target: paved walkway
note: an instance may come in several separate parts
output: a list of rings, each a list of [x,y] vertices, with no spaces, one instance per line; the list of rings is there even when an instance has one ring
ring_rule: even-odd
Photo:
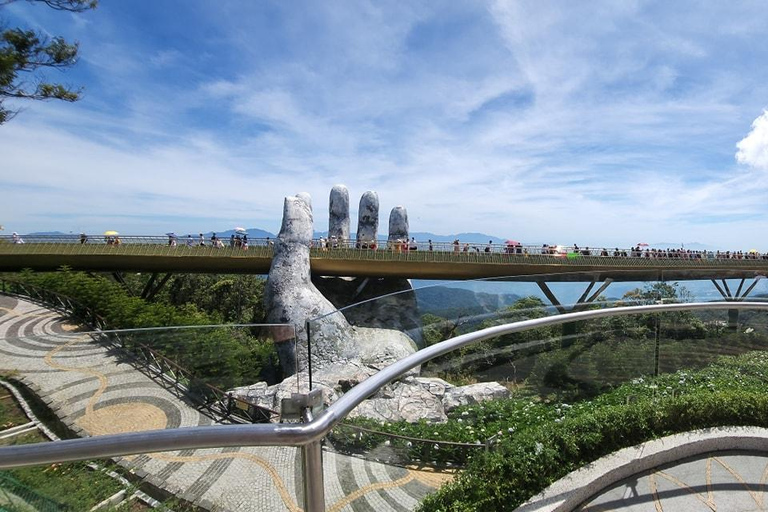
[[[0,295],[0,371],[11,373],[37,393],[56,413],[61,420],[83,436],[157,429],[210,425],[212,421],[169,391],[116,356],[68,323],[57,313],[29,302]],[[302,492],[300,451],[290,447],[253,447],[192,450],[138,455],[116,459],[123,465],[153,484],[204,508],[225,511],[299,511]],[[333,512],[352,511],[412,511],[423,497],[449,479],[450,475],[386,465],[325,451],[324,460],[327,511]]]
[[[660,512],[664,511],[707,512],[747,512],[768,510],[765,494],[768,489],[768,456],[757,453],[726,452],[709,454],[670,464],[639,474],[604,491],[582,508],[580,512],[604,512],[620,510],[624,512]]]

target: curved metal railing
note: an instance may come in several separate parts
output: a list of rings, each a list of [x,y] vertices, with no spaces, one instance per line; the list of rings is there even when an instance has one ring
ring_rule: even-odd
[[[42,443],[0,448],[0,469],[49,463],[167,451],[221,447],[258,446],[299,446],[303,449],[306,510],[324,510],[324,504],[320,440],[357,406],[390,382],[402,376],[412,369],[437,357],[473,344],[502,335],[571,322],[627,315],[681,311],[750,309],[768,311],[768,302],[706,302],[702,303],[659,304],[590,310],[528,320],[487,328],[450,339],[423,349],[391,365],[358,384],[314,418],[309,407],[304,412],[304,424],[273,424],[231,425],[148,431],[70,440],[53,443]]]

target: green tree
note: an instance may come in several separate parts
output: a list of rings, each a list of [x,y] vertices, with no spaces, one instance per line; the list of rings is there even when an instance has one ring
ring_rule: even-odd
[[[83,89],[48,81],[42,72],[46,69],[65,69],[74,65],[77,61],[79,47],[78,43],[69,43],[61,37],[50,38],[43,33],[16,27],[3,30],[0,36],[0,125],[13,118],[18,111],[7,108],[4,104],[6,98],[41,100],[57,99],[70,102],[77,101]],[[97,0],[25,0],[31,3],[42,3],[56,10],[78,12],[94,9],[97,5]],[[19,0],[0,0],[1,8]]]

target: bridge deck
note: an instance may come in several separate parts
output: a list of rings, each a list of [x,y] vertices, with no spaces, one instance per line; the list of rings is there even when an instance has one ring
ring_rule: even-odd
[[[523,280],[531,276],[552,274],[547,280],[569,280],[578,281],[608,278],[627,281],[664,279],[671,280],[754,277],[768,273],[768,259],[665,258],[592,256],[567,257],[560,255],[488,253],[478,252],[422,251],[402,252],[345,248],[322,250],[315,248],[311,250],[311,271],[317,275],[340,276],[396,277],[427,279],[461,279],[497,278],[518,276]],[[32,243],[20,244],[0,243],[0,271],[17,271],[27,268],[39,271],[50,271],[66,266],[76,270],[193,273],[238,273],[267,274],[272,258],[272,247],[265,245],[255,245],[246,250],[231,247],[171,246],[154,243],[124,243],[120,245],[65,243]]]

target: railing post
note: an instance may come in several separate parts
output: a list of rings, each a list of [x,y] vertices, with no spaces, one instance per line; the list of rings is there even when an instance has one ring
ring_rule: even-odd
[[[305,512],[325,512],[324,482],[323,463],[321,441],[318,440],[302,446],[302,469],[304,496],[304,508]],[[308,423],[312,421],[313,415],[311,407],[306,407],[303,412],[302,417],[302,421]]]
[[[323,463],[321,440],[317,440],[301,447],[302,461],[302,473],[304,497],[304,512],[325,512],[325,506]],[[300,419],[303,423],[311,423],[315,414],[323,409],[323,395],[321,389],[316,389],[306,394],[300,393],[293,393],[290,398],[283,398],[281,404],[281,421]]]

